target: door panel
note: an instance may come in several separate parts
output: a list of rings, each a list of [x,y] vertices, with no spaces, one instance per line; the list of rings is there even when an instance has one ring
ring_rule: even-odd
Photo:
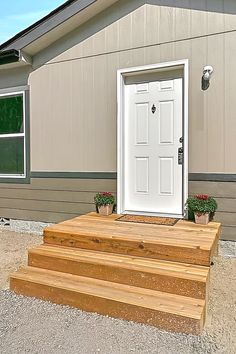
[[[160,158],[159,159],[159,177],[158,181],[159,187],[159,194],[162,195],[173,195],[173,184],[174,180],[173,169],[174,171],[173,164],[173,158],[171,157],[162,157]]]
[[[174,101],[172,100],[170,101],[164,101],[160,102],[160,114],[158,127],[159,133],[159,144],[173,144],[174,142]]]
[[[137,103],[136,106],[135,122],[136,130],[136,144],[138,144],[143,145],[148,144],[149,122],[148,114],[149,108],[149,104],[147,103]]]
[[[125,86],[125,108],[124,131],[124,204],[125,212],[136,213],[144,213],[182,215],[183,211],[182,199],[183,185],[183,166],[178,163],[178,149],[183,146],[180,140],[183,134],[182,109],[182,97],[183,93],[182,78],[172,80],[160,81],[138,84],[130,84]]]
[[[136,179],[135,177],[136,183],[136,193],[148,193],[149,191],[149,161],[148,157],[136,157],[136,169],[135,173]]]

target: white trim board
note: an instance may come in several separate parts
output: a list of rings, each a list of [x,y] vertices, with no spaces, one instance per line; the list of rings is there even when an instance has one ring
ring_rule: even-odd
[[[189,72],[189,62],[187,58],[182,60],[174,61],[155,64],[121,69],[117,71],[117,211],[120,215],[126,213],[123,206],[124,196],[124,185],[123,187],[124,175],[123,165],[124,157],[124,137],[123,133],[124,129],[124,99],[125,77],[145,73],[155,72],[164,70],[167,71],[175,69],[182,68],[183,72],[183,78],[184,82],[183,95],[184,100],[183,107],[183,131],[184,141],[183,145],[184,153],[183,180],[183,214],[177,217],[184,217],[184,205],[188,196],[188,108]]]

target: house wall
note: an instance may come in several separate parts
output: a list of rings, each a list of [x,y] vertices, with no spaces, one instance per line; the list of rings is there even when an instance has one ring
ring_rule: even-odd
[[[236,156],[233,152],[235,148],[236,124],[235,114],[236,110],[235,90],[236,74],[236,2],[232,0],[191,0],[181,1],[165,0],[133,1],[121,0],[113,6],[37,55],[33,59],[34,71],[30,74],[28,82],[30,86],[30,125],[31,145],[30,152],[32,177],[41,174],[41,178],[33,177],[28,185],[0,184],[0,215],[11,218],[46,221],[60,221],[93,210],[93,196],[96,191],[107,190],[116,192],[116,181],[107,179],[83,179],[55,178],[55,172],[69,173],[78,172],[116,172],[116,127],[117,123],[116,82],[117,69],[189,58],[189,163],[190,173],[212,173],[231,174],[236,172]],[[193,181],[189,184],[190,194],[199,193],[209,193],[216,197],[219,204],[219,211],[215,217],[223,223],[223,238],[235,239],[236,201],[236,182],[207,182]],[[204,65],[213,65],[214,73],[209,90],[202,92],[201,87],[201,76]],[[51,172],[51,178],[45,177]]]
[[[116,192],[116,181],[103,179],[80,179],[58,178],[31,178],[30,184],[1,184],[0,189],[0,214],[2,217],[22,220],[29,220],[45,222],[57,222],[75,217],[82,214],[95,210],[93,202],[94,194],[103,190],[108,190],[114,193]]]
[[[31,97],[31,128],[32,146],[31,163],[33,171],[116,171],[116,71],[121,68],[143,65],[188,58],[190,74],[189,125],[189,164],[190,172],[211,172],[234,173],[236,169],[236,155],[231,153],[235,146],[234,139],[236,131],[234,88],[236,76],[235,60],[236,56],[236,3],[232,1],[191,1],[191,6],[186,2],[186,8],[173,7],[173,2],[154,0],[140,7],[145,1],[121,1],[111,10],[107,11],[74,33],[64,39],[66,45],[74,43],[77,34],[77,44],[56,57],[58,51],[63,51],[62,42],[51,48],[45,56],[52,59],[30,75]],[[208,64],[212,65],[215,70],[210,89],[204,93],[201,89],[201,78],[203,67]],[[34,66],[38,65],[42,59],[42,53],[34,58]],[[172,6],[158,6],[158,3],[167,4],[171,2]],[[106,27],[93,35],[92,34],[102,27]],[[84,40],[87,32],[91,36]]]
[[[115,194],[116,192],[116,179],[82,179],[60,178],[31,178],[30,184],[1,184],[0,189],[0,215],[7,218],[45,222],[59,222],[95,210],[93,202],[94,194],[102,190],[110,191]],[[216,198],[219,208],[215,218],[222,223],[222,239],[236,241],[236,183],[228,182],[210,182],[190,181],[189,186],[190,194],[205,193],[212,195]]]

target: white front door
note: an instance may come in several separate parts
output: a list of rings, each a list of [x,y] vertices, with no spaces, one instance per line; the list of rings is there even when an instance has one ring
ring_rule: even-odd
[[[137,84],[129,84],[125,85],[124,134],[124,173],[123,208],[126,213],[169,215],[182,216],[183,212],[183,167],[179,153],[179,149],[183,148],[183,78],[163,80]]]

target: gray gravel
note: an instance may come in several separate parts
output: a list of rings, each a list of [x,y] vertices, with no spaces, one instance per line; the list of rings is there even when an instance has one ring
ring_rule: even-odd
[[[48,226],[52,225],[52,223],[48,223],[31,221],[17,220],[11,219],[9,220],[4,222],[4,219],[2,223],[2,224],[4,227],[6,229],[4,225],[10,225],[6,227],[10,231],[18,232],[23,233],[30,233],[40,235],[44,234],[43,233],[44,228],[48,227]],[[0,223],[0,229],[1,227],[1,221]]]
[[[74,309],[16,295],[7,290],[0,291],[0,354],[42,353],[59,354],[89,354],[93,353],[116,354],[136,353],[161,354],[202,354],[209,353],[230,354],[236,353],[236,314],[235,307],[236,281],[236,259],[222,257],[218,257],[212,269],[208,322],[202,335],[196,336],[167,333],[152,327],[119,320],[112,319],[95,314],[90,314]],[[41,242],[41,238],[31,235],[3,232],[0,236],[0,256],[7,252],[3,258],[9,260],[9,273],[12,269],[17,248],[22,255],[22,263],[26,263],[26,256],[27,243],[31,246]],[[0,257],[0,266],[2,270],[2,256]]]
[[[235,258],[236,258],[236,242],[232,241],[220,241],[219,254],[224,257]]]
[[[28,249],[40,244],[44,241],[41,236],[31,234],[17,233],[1,228],[0,229],[0,285],[0,289],[8,289],[8,282],[9,274],[15,271],[23,264],[27,264],[27,251]]]

